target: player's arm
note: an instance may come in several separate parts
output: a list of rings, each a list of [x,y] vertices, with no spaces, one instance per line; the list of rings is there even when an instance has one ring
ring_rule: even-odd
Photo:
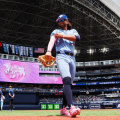
[[[50,40],[48,44],[47,51],[45,55],[50,55],[51,56],[52,55],[51,52],[55,43],[57,39],[54,35],[50,38]]]
[[[2,101],[3,99],[3,95],[1,95]]]
[[[14,98],[15,95],[14,92],[12,97]]]
[[[57,33],[53,35],[57,38],[62,38],[72,41],[79,41],[80,40],[80,36],[78,35],[63,35],[59,33]]]
[[[11,93],[9,91],[9,96],[12,97]]]

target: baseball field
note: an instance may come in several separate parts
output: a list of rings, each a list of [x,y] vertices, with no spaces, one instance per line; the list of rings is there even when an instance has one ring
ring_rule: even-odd
[[[59,110],[18,110],[8,111],[6,110],[0,111],[0,120],[68,120],[72,119],[73,120],[73,119],[80,120],[120,120],[120,109],[103,109],[99,110],[82,110],[80,116],[78,116],[74,118],[69,117],[65,116],[61,116],[59,112]]]

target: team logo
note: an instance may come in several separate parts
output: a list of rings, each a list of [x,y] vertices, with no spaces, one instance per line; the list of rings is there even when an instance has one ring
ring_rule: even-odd
[[[75,46],[75,43],[73,42],[70,44],[73,46]]]
[[[11,63],[7,63],[3,65],[5,66],[5,68],[4,72],[8,77],[13,79],[25,76],[25,72],[24,67],[21,67],[17,65],[11,65]]]
[[[63,15],[58,16],[61,18],[62,18]]]
[[[117,108],[120,108],[120,104],[118,104]]]

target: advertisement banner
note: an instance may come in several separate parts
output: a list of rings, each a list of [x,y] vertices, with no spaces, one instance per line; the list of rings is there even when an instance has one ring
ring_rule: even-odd
[[[0,83],[1,81],[6,82],[12,82],[27,83],[36,83],[41,84],[39,83],[46,84],[62,84],[62,80],[61,77],[53,77],[55,76],[51,77],[41,76],[39,74],[39,63],[24,62],[18,61],[6,60],[0,59]],[[53,73],[58,73],[57,71],[53,71]],[[46,73],[45,71],[44,73]]]
[[[89,107],[91,109],[100,109],[101,108],[100,104],[90,104]]]
[[[46,110],[47,109],[46,104],[41,104],[41,110]]]
[[[12,82],[27,83],[39,83],[43,81],[42,77],[40,81],[39,72],[39,63],[35,63],[25,62],[16,61],[4,60],[0,59],[0,83],[1,81],[8,82]]]
[[[60,105],[58,104],[54,104],[54,110],[59,110],[60,109]]]
[[[53,110],[53,104],[49,104],[47,105],[48,109],[49,110]]]

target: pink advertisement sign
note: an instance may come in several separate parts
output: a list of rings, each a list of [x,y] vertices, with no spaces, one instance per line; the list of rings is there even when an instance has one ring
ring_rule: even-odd
[[[35,63],[25,62],[16,61],[4,60],[0,59],[0,81],[5,82],[11,82],[26,83],[32,83],[47,84],[62,84],[62,82],[61,77],[47,77],[39,76],[39,63]],[[47,71],[45,72],[44,70],[44,73],[47,73]]]

